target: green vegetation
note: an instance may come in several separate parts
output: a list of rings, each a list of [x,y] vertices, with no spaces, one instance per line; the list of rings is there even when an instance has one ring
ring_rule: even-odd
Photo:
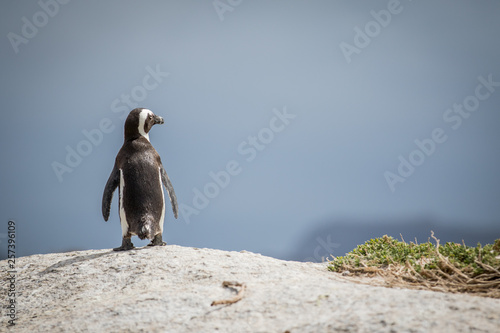
[[[437,241],[435,245],[429,241],[421,244],[396,240],[386,235],[380,238],[372,239],[354,249],[342,257],[333,258],[328,267],[331,271],[344,273],[344,275],[353,274],[377,274],[385,277],[386,284],[392,286],[403,286],[453,292],[466,292],[491,297],[500,298],[500,239],[483,247],[480,243],[475,247],[469,247],[464,244],[448,243],[441,246],[432,233],[432,237]]]

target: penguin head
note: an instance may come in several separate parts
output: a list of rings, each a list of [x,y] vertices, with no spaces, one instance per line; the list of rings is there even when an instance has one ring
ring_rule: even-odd
[[[142,136],[146,138],[149,142],[149,132],[154,124],[163,124],[164,122],[163,118],[154,114],[151,110],[144,108],[136,108],[130,112],[125,122],[125,140],[135,139]]]

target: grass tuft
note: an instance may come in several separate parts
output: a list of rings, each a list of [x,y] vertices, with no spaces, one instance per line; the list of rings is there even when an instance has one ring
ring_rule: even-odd
[[[469,293],[487,297],[500,298],[500,239],[483,247],[480,243],[475,247],[469,247],[464,244],[448,243],[441,245],[432,231],[430,236],[435,240],[436,244],[429,242],[423,243],[399,241],[386,235],[380,238],[371,239],[362,245],[358,245],[354,250],[341,257],[335,257],[329,263],[328,269],[335,272],[340,272],[345,275],[354,274],[379,275],[385,277],[385,283],[389,286],[406,287],[460,293]]]

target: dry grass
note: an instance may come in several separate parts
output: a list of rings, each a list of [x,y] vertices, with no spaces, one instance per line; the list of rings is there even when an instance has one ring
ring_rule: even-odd
[[[346,276],[378,276],[383,279],[361,279],[357,282],[396,287],[422,289],[456,293],[465,293],[494,298],[500,298],[500,238],[492,245],[469,247],[464,244],[448,243],[442,246],[432,231],[430,236],[436,241],[435,245],[430,242],[420,244],[396,240],[391,237],[386,236],[368,241],[342,257],[337,257],[330,261],[329,269],[335,272],[339,272]]]
[[[223,304],[232,304],[237,302],[243,298],[245,290],[246,290],[246,284],[244,283],[235,282],[231,281],[223,281],[222,286],[227,288],[234,287],[240,287],[240,289],[237,293],[237,295],[232,298],[228,299],[212,301],[211,306]]]

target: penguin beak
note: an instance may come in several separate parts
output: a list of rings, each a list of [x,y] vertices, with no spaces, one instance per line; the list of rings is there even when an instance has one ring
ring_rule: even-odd
[[[164,119],[163,118],[159,116],[155,116],[155,123],[153,124],[162,124],[164,123]]]

